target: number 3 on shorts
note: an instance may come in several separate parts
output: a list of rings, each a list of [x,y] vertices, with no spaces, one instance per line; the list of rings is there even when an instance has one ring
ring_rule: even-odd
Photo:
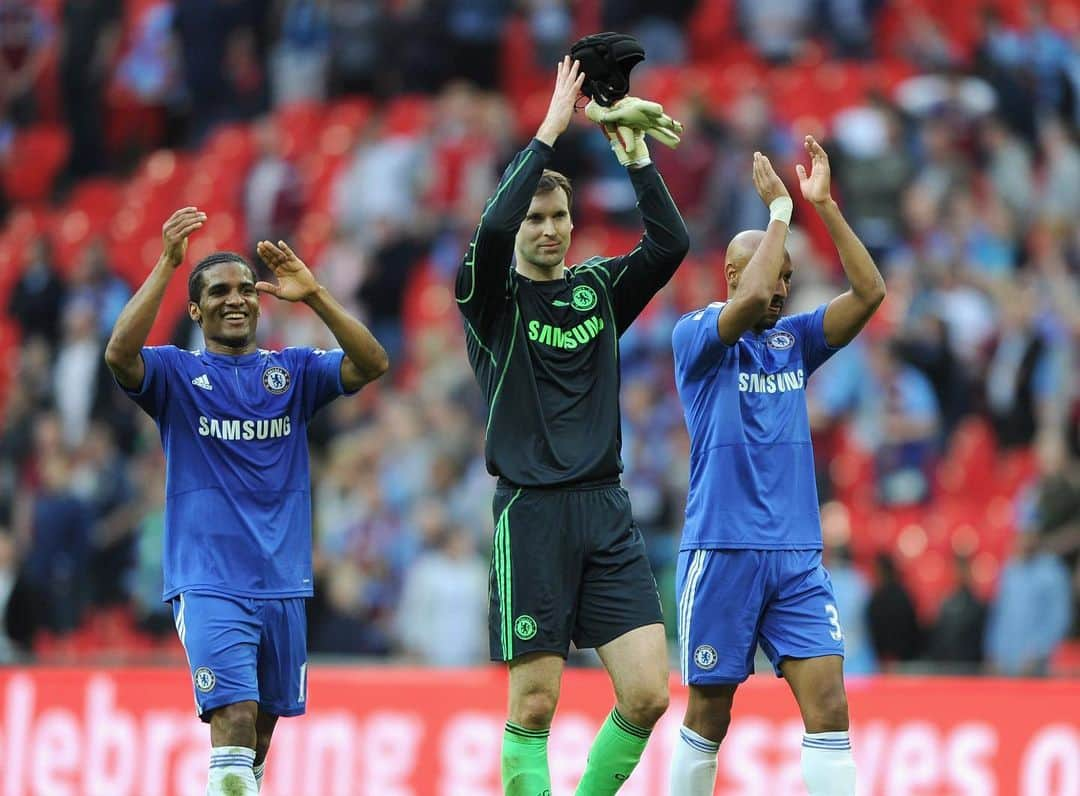
[[[830,635],[834,641],[840,641],[844,638],[839,619],[837,608],[832,604],[826,604],[824,608],[829,621],[833,628],[830,632]]]

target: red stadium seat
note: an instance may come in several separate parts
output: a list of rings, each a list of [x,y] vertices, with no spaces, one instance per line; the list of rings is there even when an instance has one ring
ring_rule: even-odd
[[[20,203],[43,201],[49,196],[55,178],[66,162],[70,148],[69,136],[64,129],[56,125],[41,124],[25,130],[16,135],[12,148],[2,175],[5,195],[11,202]]]
[[[317,103],[302,102],[283,106],[276,110],[274,116],[282,141],[282,152],[285,157],[291,160],[297,159],[306,151],[314,147],[323,122],[324,107]]]

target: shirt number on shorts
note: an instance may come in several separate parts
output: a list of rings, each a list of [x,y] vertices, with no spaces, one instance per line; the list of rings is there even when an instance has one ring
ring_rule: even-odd
[[[833,629],[829,631],[831,638],[836,641],[840,641],[844,638],[839,619],[837,608],[832,604],[826,604],[824,608],[830,624]]]

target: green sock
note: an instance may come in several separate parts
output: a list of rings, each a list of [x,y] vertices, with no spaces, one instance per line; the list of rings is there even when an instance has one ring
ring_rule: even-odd
[[[551,787],[547,755],[548,729],[532,730],[507,721],[504,732],[502,750],[502,782],[505,796],[551,796]]]
[[[626,720],[616,709],[612,710],[599,731],[589,752],[586,768],[576,791],[577,796],[606,796],[616,793],[629,777],[639,761],[649,739],[650,730],[639,727]]]

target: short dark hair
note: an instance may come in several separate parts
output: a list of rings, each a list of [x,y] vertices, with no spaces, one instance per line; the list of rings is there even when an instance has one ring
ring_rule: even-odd
[[[569,179],[561,173],[550,169],[545,169],[539,181],[535,194],[541,194],[551,192],[560,188],[565,192],[567,199],[568,210],[572,209],[573,191]]]
[[[204,285],[204,272],[211,267],[228,262],[236,262],[246,267],[254,279],[255,273],[250,263],[240,254],[229,251],[222,251],[213,253],[204,258],[196,264],[190,273],[188,283],[189,301],[198,304]]]

